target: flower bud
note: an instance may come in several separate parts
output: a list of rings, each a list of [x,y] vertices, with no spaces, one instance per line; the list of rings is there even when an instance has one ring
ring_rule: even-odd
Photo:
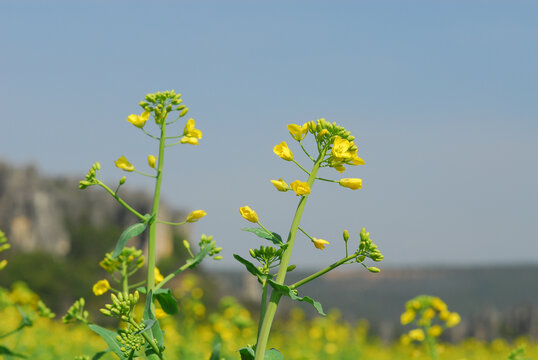
[[[258,217],[257,213],[248,206],[244,206],[239,209],[241,216],[247,220],[253,223],[258,223]]]
[[[193,211],[187,216],[186,221],[191,223],[197,221],[203,217],[206,216],[207,213],[205,211],[201,210],[196,210],[194,211]]]
[[[346,243],[349,239],[349,232],[346,230],[344,230],[343,234],[343,238]]]
[[[188,250],[190,249],[190,245],[188,241],[189,240],[184,239],[183,242],[183,246],[186,247],[184,248]]]
[[[289,272],[293,271],[296,267],[296,265],[291,265],[289,266],[288,266],[286,271]]]
[[[370,272],[375,273],[379,273],[380,271],[380,269],[376,267],[369,267],[367,268]]]
[[[180,112],[179,117],[182,117],[186,115],[189,110],[189,109],[190,108],[186,107]]]
[[[122,185],[126,182],[126,177],[124,176],[121,178],[120,179],[119,184]]]
[[[219,255],[218,256],[214,256],[213,259],[215,260],[219,260],[223,259],[223,257]]]
[[[249,249],[249,254],[250,254],[252,258],[256,258],[256,255],[253,249]]]

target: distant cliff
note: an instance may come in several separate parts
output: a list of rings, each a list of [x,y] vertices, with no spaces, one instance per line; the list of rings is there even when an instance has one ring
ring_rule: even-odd
[[[48,177],[41,175],[35,166],[16,167],[0,161],[0,227],[6,234],[15,252],[23,252],[42,251],[61,258],[69,253],[77,240],[74,236],[73,229],[79,229],[84,226],[97,229],[112,224],[122,230],[138,220],[120,205],[107,193],[102,189],[94,187],[83,190],[78,190],[78,183],[85,174],[81,174],[80,179],[70,178],[64,176]],[[151,212],[151,197],[145,193],[129,191],[122,187],[121,195],[129,204],[143,214]],[[168,255],[172,250],[173,231],[179,231],[169,226],[157,226],[158,243],[157,254],[161,257]],[[159,209],[163,217],[170,221],[183,221],[187,213],[170,209],[165,204]],[[146,241],[145,234],[137,241],[138,246],[144,247]],[[110,239],[113,247],[115,239]],[[185,226],[181,231],[186,231]]]

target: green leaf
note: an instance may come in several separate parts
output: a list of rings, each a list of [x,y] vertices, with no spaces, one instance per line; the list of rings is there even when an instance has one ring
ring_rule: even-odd
[[[255,353],[252,347],[248,346],[240,349],[239,348],[240,357],[241,355],[241,360],[254,360],[255,358]]]
[[[172,294],[171,289],[158,289],[154,295],[155,299],[159,302],[164,312],[171,315],[174,315],[178,313],[178,306],[177,301]],[[161,292],[159,290],[165,290]]]
[[[258,278],[260,282],[264,282],[266,278],[266,275],[261,272],[256,266],[247,260],[236,254],[233,254],[234,258],[245,266],[248,272],[249,272]]]
[[[186,263],[190,269],[191,269],[195,267],[206,257],[213,247],[212,245],[208,244],[200,251],[194,257],[187,260]]]
[[[154,324],[157,321],[154,319],[148,319],[144,321],[144,325],[145,325],[144,329],[143,329],[139,331],[135,332],[135,334],[141,334],[151,329]]]
[[[213,347],[211,355],[209,360],[220,360],[221,358],[220,351],[221,353],[221,343],[219,342],[217,342]]]
[[[313,305],[320,315],[327,316],[323,311],[322,307],[320,303],[307,296],[303,297],[297,296],[296,290],[292,290],[289,286],[279,284],[269,278],[268,282],[274,289],[284,295],[289,296],[292,300],[303,301]]]
[[[23,358],[28,358],[24,355],[12,352],[11,350],[4,346],[0,345],[0,355],[4,355],[9,356]]]
[[[33,325],[33,321],[32,320],[24,311],[21,307],[17,306],[16,307],[22,318],[20,326],[21,328],[24,327],[30,327]]]
[[[151,328],[152,335],[157,341],[158,345],[160,349],[164,348],[164,336],[159,324],[153,312],[151,307],[152,303],[153,292],[154,291],[150,290],[146,298],[145,308],[143,318],[145,321],[149,320],[153,320],[154,322]]]
[[[120,348],[121,346],[116,339],[117,333],[115,332],[99,326],[95,324],[90,324],[89,326],[91,330],[95,332],[101,336],[108,345],[110,350],[115,354],[122,360],[127,360]]]
[[[132,238],[141,234],[145,230],[147,226],[147,222],[142,222],[144,223],[139,223],[132,225],[125,230],[121,235],[112,254],[112,257],[115,258],[119,255],[125,246],[127,242]]]
[[[269,240],[275,244],[275,245],[282,246],[283,244],[282,239],[280,235],[274,232],[269,232],[262,228],[241,228],[242,231],[245,231],[253,233],[259,237],[265,239]]]
[[[283,355],[276,349],[272,348],[272,349],[266,351],[264,356],[264,360],[283,360]]]
[[[108,348],[107,350],[96,353],[92,358],[92,360],[98,360],[103,357],[103,356],[109,352]]]

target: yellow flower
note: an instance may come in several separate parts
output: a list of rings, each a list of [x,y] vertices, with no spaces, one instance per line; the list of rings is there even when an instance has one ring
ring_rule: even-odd
[[[438,297],[435,297],[432,301],[432,305],[434,309],[440,312],[445,311],[447,310],[447,306],[445,302]]]
[[[402,335],[401,335],[400,339],[400,343],[403,345],[409,345],[411,341],[411,339],[408,334],[404,334]]]
[[[435,316],[435,311],[431,308],[429,308],[424,311],[423,316],[424,318],[430,320],[434,318]]]
[[[202,139],[202,133],[199,129],[195,129],[195,120],[191,118],[187,122],[184,129],[184,133],[183,134],[187,137],[192,137],[198,139]]]
[[[322,129],[318,134],[318,136],[317,134],[318,138],[321,138],[326,135],[330,133],[329,132],[327,129]]]
[[[189,222],[195,222],[202,218],[202,217],[206,216],[207,213],[205,211],[201,210],[197,210],[193,211],[187,216],[186,221]]]
[[[159,308],[155,309],[155,316],[157,319],[161,319],[167,316],[167,315],[162,308]]]
[[[296,124],[291,124],[287,125],[287,127],[291,135],[295,140],[300,141],[305,138],[306,134],[308,130],[308,124],[306,123],[301,126],[300,126]]]
[[[410,323],[414,320],[416,314],[415,311],[411,310],[406,310],[405,312],[401,314],[401,323],[402,325],[406,325]]]
[[[308,183],[300,181],[301,180],[297,180],[289,184],[291,188],[298,196],[300,196],[310,194],[310,188],[308,184]]]
[[[285,141],[284,141],[279,144],[275,146],[273,150],[275,154],[279,156],[281,158],[287,161],[292,161],[293,159],[293,154],[289,148],[288,147]]]
[[[187,136],[180,138],[180,143],[183,144],[187,143],[188,144],[194,145],[198,145],[199,143],[197,138],[195,137],[185,137]]]
[[[110,289],[110,285],[108,281],[105,278],[104,280],[100,280],[96,283],[94,284],[92,289],[94,294],[97,296],[103,295],[105,293]]]
[[[353,144],[353,143],[345,139],[343,139],[338,136],[336,136],[334,141],[333,143],[332,154],[335,158],[344,159],[349,159],[353,158],[354,153],[349,151],[349,150]]]
[[[461,320],[461,318],[459,314],[454,312],[455,313],[450,313],[446,321],[446,326],[449,327],[453,327],[459,324]]]
[[[134,171],[134,166],[129,162],[125,156],[122,156],[115,161],[115,165],[119,168],[124,170],[130,172]]]
[[[155,267],[154,272],[155,285],[156,284],[157,284],[164,280],[164,279],[163,275],[162,275],[157,267]]]
[[[433,337],[437,337],[441,335],[443,329],[442,328],[440,325],[433,325],[432,327],[428,329],[428,334]]]
[[[450,312],[446,309],[442,310],[441,309],[439,316],[440,319],[445,321],[449,318],[450,314]]]
[[[128,116],[127,121],[131,123],[135,126],[140,128],[144,127],[145,124],[149,118],[150,113],[149,111],[145,111],[140,115],[132,114]]]
[[[421,329],[414,329],[410,331],[409,332],[408,334],[411,339],[419,341],[423,341],[425,339],[425,335],[423,330]]]
[[[322,250],[326,247],[324,246],[330,244],[328,241],[321,239],[315,238],[311,238],[313,239],[314,246],[318,249]]]
[[[239,208],[240,213],[242,217],[249,221],[253,223],[258,223],[258,217],[257,213],[248,206],[244,206],[244,207]]]
[[[356,190],[362,188],[362,179],[354,178],[342,178],[344,179],[340,179],[339,184],[344,187],[351,188],[349,189]]]
[[[285,192],[289,190],[289,187],[287,183],[280,178],[277,182],[277,180],[270,180],[277,190],[280,191]]]
[[[157,160],[157,157],[153,155],[148,155],[148,164],[151,168],[155,168]]]

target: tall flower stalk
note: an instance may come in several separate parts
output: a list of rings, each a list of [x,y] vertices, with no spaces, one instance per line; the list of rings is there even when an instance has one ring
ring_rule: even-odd
[[[206,215],[205,210],[192,211],[183,222],[171,222],[159,218],[159,207],[163,177],[165,151],[167,147],[183,144],[198,145],[203,133],[196,128],[194,119],[187,120],[182,132],[177,135],[167,136],[168,127],[185,117],[189,109],[182,103],[181,95],[172,90],[146,95],[145,100],[138,104],[144,109],[140,115],[132,114],[127,117],[127,121],[151,138],[158,141],[158,156],[149,154],[146,161],[150,171],[140,171],[123,155],[114,162],[117,167],[129,173],[137,173],[154,179],[155,183],[151,214],[142,214],[130,205],[119,195],[119,191],[126,181],[126,177],[121,177],[115,191],[101,180],[101,166],[99,162],[92,166],[85,178],[78,186],[82,189],[96,185],[102,187],[140,221],[123,231],[117,242],[114,251],[108,253],[99,265],[112,275],[110,279],[118,281],[119,289],[112,287],[107,279],[99,280],[93,287],[94,294],[98,296],[110,291],[112,304],[106,304],[100,313],[117,319],[124,324],[115,332],[90,323],[88,313],[84,311],[84,299],[77,300],[64,318],[65,322],[77,320],[90,324],[90,328],[104,338],[112,352],[122,360],[140,356],[150,359],[165,359],[164,352],[165,348],[163,334],[157,319],[167,314],[174,314],[178,312],[177,302],[170,290],[162,287],[169,281],[180,273],[199,264],[207,255],[218,261],[220,250],[211,236],[202,235],[199,244],[200,251],[195,254],[191,251],[189,242],[184,240],[184,246],[191,257],[173,272],[163,277],[156,266],[156,251],[157,245],[156,228],[158,223],[178,226],[197,221]],[[130,239],[148,230],[148,245],[146,281],[132,285],[128,279],[145,265],[146,260],[141,250],[125,246]],[[145,310],[142,318],[137,318],[133,311],[140,298],[140,293],[146,294]],[[157,135],[152,134],[146,130],[146,124],[152,116],[157,127]],[[169,119],[174,112],[175,119]]]
[[[380,271],[377,267],[367,266],[364,262],[366,258],[379,262],[384,258],[363,227],[360,233],[360,242],[356,250],[350,254],[348,249],[349,233],[344,231],[345,256],[331,265],[293,284],[285,285],[286,274],[296,267],[290,263],[293,250],[299,231],[318,249],[322,250],[331,243],[326,240],[312,237],[300,225],[304,209],[314,183],[318,180],[336,183],[343,187],[355,190],[362,188],[362,180],[357,178],[347,178],[336,180],[318,177],[318,173],[321,168],[330,167],[341,173],[345,171],[346,166],[361,165],[365,163],[357,154],[358,147],[353,143],[354,137],[347,129],[321,119],[301,125],[291,124],[287,126],[290,134],[313,164],[310,171],[297,162],[292,151],[284,141],[274,147],[273,152],[282,159],[295,164],[308,175],[306,181],[296,180],[288,184],[282,179],[270,181],[280,193],[291,191],[300,197],[288,234],[287,240],[283,242],[281,236],[262,225],[256,212],[247,206],[240,208],[241,215],[247,220],[258,225],[258,228],[242,228],[272,242],[277,247],[267,246],[249,250],[251,257],[258,261],[261,266],[256,266],[249,261],[236,254],[234,256],[252,274],[257,277],[262,286],[262,295],[257,340],[256,345],[240,349],[242,359],[250,359],[261,360],[265,358],[276,359],[282,357],[276,349],[266,350],[273,321],[281,298],[285,295],[295,300],[307,302],[314,306],[320,314],[325,315],[320,303],[307,296],[299,297],[297,289],[301,286],[342,265],[358,262],[371,272],[376,273]],[[318,153],[313,157],[302,143],[308,133],[312,133]]]

